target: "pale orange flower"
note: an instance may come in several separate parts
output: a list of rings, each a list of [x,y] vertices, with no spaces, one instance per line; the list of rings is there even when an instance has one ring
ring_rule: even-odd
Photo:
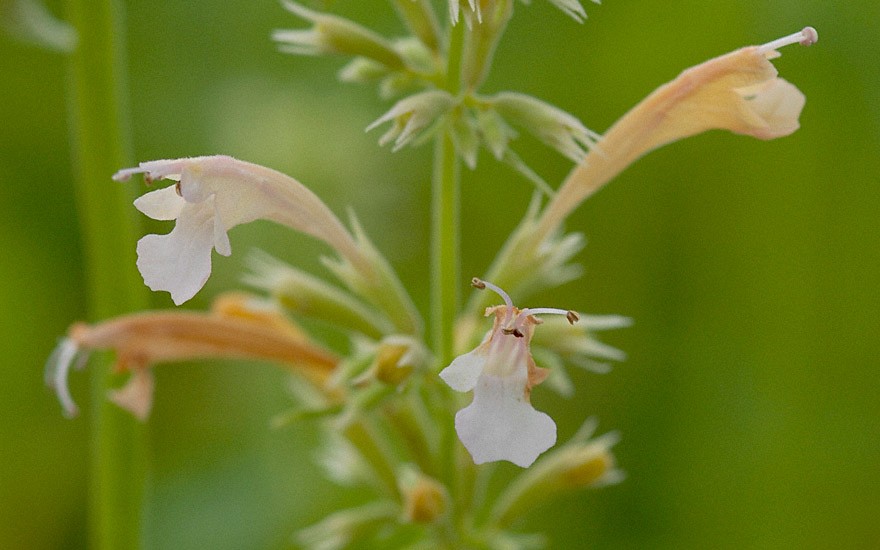
[[[799,128],[799,117],[806,98],[796,87],[778,76],[778,72],[769,60],[779,56],[777,48],[794,43],[810,45],[819,38],[814,28],[808,27],[802,31],[764,45],[746,47],[708,61],[686,70],[673,80],[657,89],[617,121],[568,177],[543,213],[537,234],[545,237],[557,229],[564,219],[588,197],[643,155],[668,143],[713,129],[722,129],[767,140],[789,135]]]
[[[152,405],[153,382],[150,367],[162,363],[211,358],[264,360],[282,365],[321,386],[325,384],[339,361],[335,355],[310,341],[307,336],[278,313],[253,309],[241,296],[228,296],[218,299],[212,312],[201,313],[181,311],[165,312],[145,312],[119,317],[93,325],[79,323],[72,326],[49,360],[47,366],[47,382],[57,393],[66,415],[73,416],[78,412],[67,386],[67,376],[71,366],[80,368],[85,364],[89,352],[97,350],[113,350],[116,354],[115,370],[132,374],[127,386],[109,395],[112,400],[142,420],[148,416]]]

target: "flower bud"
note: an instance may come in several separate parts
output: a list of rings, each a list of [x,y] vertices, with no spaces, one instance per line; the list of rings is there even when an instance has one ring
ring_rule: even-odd
[[[346,330],[353,330],[374,338],[378,338],[393,331],[393,327],[389,320],[374,309],[368,307],[350,294],[319,279],[297,269],[264,253],[255,253],[248,260],[252,272],[244,277],[244,282],[258,288],[268,291],[277,302],[286,309],[301,315],[321,320]]]
[[[552,4],[574,19],[574,20],[581,24],[587,17],[585,10],[578,0],[549,0]],[[599,4],[600,0],[592,0],[594,3]]]
[[[467,90],[477,90],[484,82],[491,66],[496,48],[513,13],[513,0],[469,0],[472,8],[476,8],[477,24],[474,24],[466,9],[465,16],[469,31],[465,36],[465,43],[461,71],[462,84]]]
[[[509,290],[511,294],[520,301],[542,290],[558,286],[578,277],[582,270],[581,265],[568,263],[585,246],[585,239],[581,233],[555,234],[541,241],[540,235],[536,233],[537,225],[538,196],[536,196],[520,224],[509,237],[508,241],[495,260],[486,276]],[[467,311],[477,312],[491,304],[486,295],[482,293],[475,293],[468,304]]]
[[[352,383],[357,386],[364,386],[373,380],[377,380],[388,386],[397,387],[404,383],[415,370],[424,367],[428,359],[429,355],[424,345],[417,339],[403,335],[390,335],[377,344],[362,342],[361,346],[372,358],[368,368],[359,374],[352,371]]]
[[[508,142],[515,137],[515,132],[507,125],[502,117],[494,109],[478,109],[476,112],[476,122],[485,145],[490,150],[497,160],[501,160],[508,149]]]
[[[424,92],[404,98],[398,102],[387,112],[367,127],[367,132],[386,122],[392,122],[392,126],[379,140],[380,146],[394,140],[393,152],[412,142],[423,130],[437,121],[455,105],[455,99],[447,92],[438,90]]]
[[[374,370],[376,379],[388,385],[397,386],[404,382],[412,373],[415,368],[423,364],[427,354],[421,343],[412,338],[404,336],[390,336],[382,341],[377,349]]]
[[[422,82],[413,74],[409,72],[394,72],[383,78],[379,84],[379,97],[384,100],[387,100],[416,92],[420,90],[424,87]]]
[[[587,357],[616,361],[623,361],[626,356],[624,352],[601,342],[594,337],[592,333],[599,330],[608,330],[630,326],[632,322],[631,318],[615,315],[580,315],[581,321],[576,324],[570,324],[561,319],[549,318],[544,324],[541,331],[535,335],[534,345],[550,350],[563,358],[586,368],[590,368],[591,363],[578,360]],[[602,364],[592,363],[593,369],[600,368]]]
[[[469,114],[465,113],[461,113],[452,121],[451,128],[451,134],[456,149],[459,155],[468,167],[472,170],[476,168],[477,158],[480,142],[475,124]]]
[[[493,106],[501,116],[515,125],[521,127],[574,162],[580,162],[601,136],[588,129],[575,117],[549,104],[527,95],[510,92],[505,92],[497,95],[492,101]]]
[[[333,54],[360,56],[374,60],[392,69],[401,69],[404,65],[404,61],[387,40],[370,30],[349,20],[333,15],[317,12],[306,8],[290,0],[283,0],[286,10],[314,24],[310,30],[278,30],[273,33],[273,39],[281,44],[280,49],[288,53],[304,55]]]
[[[409,30],[415,36],[429,49],[436,52],[440,50],[441,43],[440,26],[429,0],[393,0],[394,6]]]
[[[339,71],[337,76],[339,80],[343,82],[363,84],[370,84],[385,78],[389,73],[389,69],[384,65],[373,60],[362,57],[356,57]]]
[[[443,516],[447,508],[448,494],[445,487],[436,480],[425,475],[412,468],[405,468],[400,477],[400,491],[403,498],[403,516],[406,521],[416,523],[433,523]]]
[[[589,440],[595,428],[595,421],[591,419],[587,421],[578,433],[565,445],[546,454],[544,458],[533,467],[523,473],[511,483],[499,497],[491,513],[492,520],[500,527],[504,527],[527,514],[538,505],[566,493],[585,488],[594,488],[618,482],[623,478],[623,473],[616,469],[615,460],[610,449],[619,439],[616,433],[607,434],[593,440]]]
[[[337,550],[354,546],[358,547],[357,542],[369,536],[382,525],[396,520],[398,509],[394,503],[387,501],[376,501],[361,506],[332,513],[317,523],[299,531],[296,536],[296,541],[304,547],[310,549]]]

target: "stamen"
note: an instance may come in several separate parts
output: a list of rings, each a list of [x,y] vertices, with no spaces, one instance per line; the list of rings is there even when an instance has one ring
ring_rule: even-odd
[[[780,48],[791,44],[798,43],[804,46],[810,46],[818,41],[818,34],[815,28],[808,26],[799,32],[786,36],[765,44],[759,47],[759,52],[764,53],[776,50]]]
[[[489,282],[480,279],[476,277],[474,277],[471,282],[472,286],[479,289],[483,289],[488,288],[500,295],[511,312],[514,306],[511,299],[507,293],[499,287]]]
[[[571,325],[579,320],[579,315],[575,312],[571,310],[564,310],[556,308],[524,308],[509,326],[501,330],[506,334],[512,334],[518,337],[522,337],[523,333],[519,328],[524,323],[526,318],[534,315],[551,314],[564,315]],[[542,321],[536,318],[536,320],[539,325]]]
[[[572,324],[579,319],[578,314],[570,310],[564,310],[557,308],[527,308],[522,310],[517,319],[518,323],[521,319],[525,319],[526,316],[531,315],[551,314],[564,315]]]

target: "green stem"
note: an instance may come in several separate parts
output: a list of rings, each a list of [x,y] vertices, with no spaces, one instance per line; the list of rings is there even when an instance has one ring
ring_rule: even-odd
[[[124,96],[122,11],[121,3],[114,0],[67,0],[69,16],[78,36],[78,44],[70,59],[70,92],[71,144],[75,163],[76,195],[84,243],[91,317],[99,320],[147,306],[146,294],[135,268],[134,248],[138,232],[128,190],[109,180],[114,171],[130,163]],[[138,548],[142,546],[141,519],[147,465],[144,427],[127,414],[107,403],[106,396],[112,382],[108,364],[105,360],[92,371],[93,427],[91,442],[92,454],[89,487],[89,513],[90,547],[98,549]]]
[[[432,209],[433,217],[432,262],[432,321],[435,353],[440,363],[444,366],[450,362],[453,356],[453,329],[458,303],[459,257],[459,207],[458,203],[459,185],[459,164],[451,138],[445,131],[437,140],[435,150]]]
[[[458,306],[459,254],[459,185],[460,165],[450,133],[442,130],[436,138],[432,184],[432,270],[431,319],[435,355],[442,366],[448,364],[453,357],[453,328]],[[446,90],[457,95],[461,82],[461,64],[465,24],[461,23],[451,28],[448,55]]]

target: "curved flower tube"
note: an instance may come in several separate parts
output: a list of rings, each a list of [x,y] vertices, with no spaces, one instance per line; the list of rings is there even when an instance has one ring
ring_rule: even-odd
[[[366,267],[354,240],[338,219],[316,195],[296,180],[277,171],[226,156],[207,156],[144,162],[137,167],[121,170],[112,177],[117,181],[127,181],[133,174],[144,173],[147,182],[164,179],[174,180],[178,184],[145,194],[135,201],[136,208],[155,220],[177,220],[175,227],[168,235],[147,235],[138,242],[138,267],[150,289],[168,291],[177,306],[188,300],[201,289],[211,273],[211,249],[225,256],[232,254],[227,232],[235,226],[259,219],[271,220],[323,240],[349,261],[359,267]]]
[[[77,415],[77,408],[67,387],[67,376],[71,368],[82,368],[87,360],[89,351],[111,349],[118,355],[114,370],[133,374],[126,386],[110,394],[110,399],[144,421],[148,416],[152,405],[153,379],[149,368],[155,364],[207,358],[264,360],[284,365],[323,387],[339,362],[336,356],[309,340],[307,336],[278,313],[255,309],[241,296],[228,296],[218,299],[211,313],[182,312],[146,312],[119,317],[93,325],[78,323],[73,325],[47,362],[46,381],[56,392],[67,417]]]
[[[764,45],[746,47],[685,70],[675,79],[657,89],[614,124],[605,135],[568,177],[543,213],[537,233],[542,239],[557,229],[564,219],[588,197],[644,154],[669,143],[713,129],[722,129],[767,140],[789,135],[799,128],[798,120],[806,98],[796,87],[778,76],[778,72],[769,60],[779,57],[778,48],[795,43],[810,45],[819,40],[815,29],[807,27],[802,31]]]

